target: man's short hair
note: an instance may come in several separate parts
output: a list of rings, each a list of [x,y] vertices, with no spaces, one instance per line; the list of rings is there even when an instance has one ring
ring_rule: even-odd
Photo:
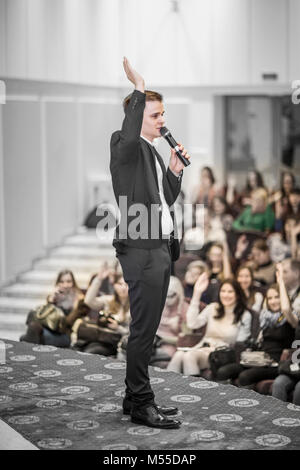
[[[146,98],[146,102],[149,101],[157,101],[161,102],[163,101],[163,97],[160,93],[153,91],[149,90],[145,90]],[[130,93],[123,101],[123,108],[125,112],[129,103],[132,96],[132,93]]]
[[[269,247],[264,239],[258,239],[253,243],[252,248],[252,249],[254,248],[261,251],[265,252],[269,251]]]
[[[296,259],[289,257],[284,259],[283,262],[285,262],[289,263],[290,267],[291,270],[295,272],[295,271],[299,273],[300,275],[300,261]]]

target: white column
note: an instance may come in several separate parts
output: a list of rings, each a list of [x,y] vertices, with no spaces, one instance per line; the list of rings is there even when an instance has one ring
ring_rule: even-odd
[[[5,246],[5,229],[4,231],[5,223],[4,200],[4,181],[3,174],[4,176],[3,147],[3,132],[2,113],[4,104],[0,104],[0,285],[3,284],[6,279],[6,269]]]

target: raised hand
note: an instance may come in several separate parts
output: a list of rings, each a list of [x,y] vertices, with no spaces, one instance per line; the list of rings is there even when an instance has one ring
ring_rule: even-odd
[[[129,61],[126,57],[124,57],[123,62],[123,67],[127,77],[130,82],[134,84],[135,88],[139,90],[140,91],[144,92],[144,89],[145,85],[143,77],[132,67]]]
[[[240,258],[245,251],[249,244],[249,242],[245,234],[243,234],[238,238],[236,246],[236,251],[235,256],[238,258]]]
[[[199,277],[196,282],[194,286],[194,293],[198,295],[200,295],[207,289],[209,282],[208,276],[206,272],[203,272]]]
[[[281,263],[277,263],[276,266],[276,280],[278,284],[283,280],[283,267]]]

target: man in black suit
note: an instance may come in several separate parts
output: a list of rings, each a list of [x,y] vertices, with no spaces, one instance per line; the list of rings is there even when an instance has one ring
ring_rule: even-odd
[[[181,423],[169,416],[179,411],[174,407],[165,407],[156,405],[150,384],[148,370],[154,340],[164,306],[169,283],[171,267],[171,257],[178,248],[178,241],[174,235],[175,223],[174,214],[169,211],[180,191],[182,174],[184,166],[173,149],[167,171],[161,157],[156,150],[152,143],[155,138],[160,137],[160,129],[164,124],[162,96],[158,93],[145,90],[144,80],[131,66],[128,60],[124,57],[123,66],[127,77],[135,86],[134,92],[124,100],[125,116],[121,130],[113,133],[111,139],[111,155],[110,168],[115,196],[120,209],[121,219],[115,233],[113,245],[123,270],[124,278],[129,287],[131,322],[127,348],[126,393],[123,402],[123,412],[131,415],[132,422],[149,426],[170,429],[179,427]],[[190,158],[185,149],[180,144],[180,148],[185,158]]]

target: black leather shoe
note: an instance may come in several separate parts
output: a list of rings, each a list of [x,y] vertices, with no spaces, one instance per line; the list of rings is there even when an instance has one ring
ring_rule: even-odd
[[[174,415],[176,415],[178,411],[178,408],[176,407],[168,406],[170,407],[164,406],[159,406],[155,404],[159,412],[167,416]],[[126,398],[124,398],[123,401],[123,414],[126,415],[130,415],[132,407],[132,403],[130,399]]]
[[[131,420],[133,423],[151,427],[165,429],[178,429],[182,423],[180,421],[169,418],[164,415],[159,411],[157,406],[152,404],[137,408],[137,407],[133,406],[131,412]]]

